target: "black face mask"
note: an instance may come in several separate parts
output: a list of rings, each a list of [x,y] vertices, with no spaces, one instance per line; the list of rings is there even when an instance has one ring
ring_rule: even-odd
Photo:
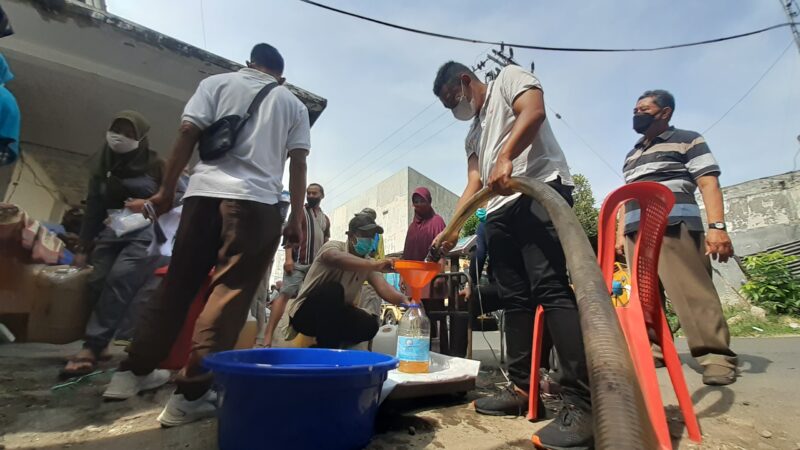
[[[655,116],[648,114],[637,114],[633,116],[633,129],[639,134],[644,134],[648,130],[655,120]]]
[[[320,198],[307,198],[307,203],[310,207],[314,208],[318,206],[320,204],[321,200]]]

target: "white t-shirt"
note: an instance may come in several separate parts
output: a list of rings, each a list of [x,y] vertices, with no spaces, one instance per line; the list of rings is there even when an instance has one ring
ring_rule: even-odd
[[[235,146],[221,158],[210,162],[199,162],[193,169],[185,197],[197,196],[254,201],[273,205],[279,201],[283,189],[282,178],[289,150],[310,150],[310,127],[307,107],[284,86],[276,86],[262,102],[257,112],[245,125],[239,133]],[[254,69],[244,68],[237,72],[215,75],[201,81],[195,93],[185,106],[182,120],[191,122],[203,130],[224,116],[235,115],[243,116],[259,90],[267,84],[275,82],[275,78]]]
[[[542,89],[540,82],[534,75],[517,66],[506,66],[500,73],[497,78],[488,85],[486,99],[479,115],[470,128],[465,144],[467,157],[475,153],[479,159],[479,166],[483,183],[487,183],[498,156],[509,136],[516,119],[513,110],[513,103],[519,95],[530,89]],[[546,182],[554,181],[560,177],[561,183],[570,186],[574,186],[565,157],[554,135],[547,119],[544,120],[531,146],[524,150],[513,162],[512,176],[523,176]],[[518,198],[520,193],[505,197],[496,197],[488,202],[487,213],[495,212],[501,207]]]

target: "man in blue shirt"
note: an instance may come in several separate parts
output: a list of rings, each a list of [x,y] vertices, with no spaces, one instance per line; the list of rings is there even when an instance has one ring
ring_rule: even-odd
[[[14,77],[4,57],[0,53],[0,166],[13,164],[17,159],[19,155],[20,111],[16,100],[13,94],[6,88],[5,84],[13,79]]]

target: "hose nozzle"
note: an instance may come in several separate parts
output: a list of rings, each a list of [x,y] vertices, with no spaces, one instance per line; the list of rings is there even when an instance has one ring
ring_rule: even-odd
[[[425,259],[426,262],[438,262],[443,256],[442,252],[440,247],[432,246],[431,246],[427,255]]]

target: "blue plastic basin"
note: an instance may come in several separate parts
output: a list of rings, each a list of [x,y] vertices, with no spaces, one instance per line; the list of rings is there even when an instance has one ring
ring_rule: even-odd
[[[399,360],[383,354],[360,351],[317,349],[287,349],[240,350],[215,353],[204,359],[204,366],[213,371],[220,396],[220,409],[218,413],[218,436],[220,449],[356,449],[365,447],[372,437],[381,389],[389,371],[397,367]]]

